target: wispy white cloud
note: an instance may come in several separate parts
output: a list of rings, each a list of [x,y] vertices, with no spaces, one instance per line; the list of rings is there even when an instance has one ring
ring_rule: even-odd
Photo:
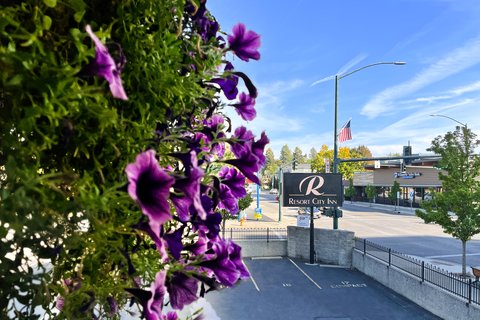
[[[359,54],[344,65],[339,70],[335,75],[328,76],[314,82],[310,85],[312,86],[335,79],[335,76],[340,75],[346,72],[351,68],[365,59],[368,56],[365,54]]]
[[[480,36],[471,40],[462,47],[456,49],[425,69],[419,73],[412,79],[399,85],[387,89],[374,96],[362,109],[361,114],[373,119],[383,114],[389,114],[394,108],[396,100],[413,93],[424,87],[458,73],[480,63]]]
[[[367,54],[362,53],[360,54],[359,54],[348,62],[343,66],[341,67],[337,73],[337,75],[341,75],[346,72],[350,70],[349,69],[353,67],[362,61],[367,57]]]

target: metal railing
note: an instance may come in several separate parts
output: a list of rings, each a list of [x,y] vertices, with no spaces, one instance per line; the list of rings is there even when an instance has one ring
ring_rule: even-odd
[[[267,242],[287,239],[287,228],[227,228],[222,231],[222,236],[227,239],[238,240],[256,240],[254,241],[262,240]]]
[[[389,248],[376,244],[365,239],[355,238],[355,249],[362,252],[364,255],[368,255],[380,260],[391,266],[395,267],[407,273],[420,279],[421,282],[428,282],[462,298],[466,299],[468,303],[472,303],[480,305],[480,283],[469,278],[464,278],[459,275],[453,274],[438,267],[407,255],[393,250]]]

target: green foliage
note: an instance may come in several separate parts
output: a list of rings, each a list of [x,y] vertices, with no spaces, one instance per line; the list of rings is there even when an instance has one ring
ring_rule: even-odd
[[[285,167],[290,167],[293,159],[293,155],[292,152],[288,146],[289,145],[284,145],[281,150],[280,159],[280,166]]]
[[[456,131],[446,133],[443,137],[439,136],[433,140],[429,150],[441,156],[438,167],[447,173],[438,172],[444,192],[436,193],[431,201],[422,201],[422,209],[415,212],[420,217],[427,223],[432,222],[439,224],[445,232],[462,241],[464,247],[463,254],[463,273],[465,274],[466,259],[465,254],[465,243],[480,232],[480,204],[478,200],[480,196],[480,184],[477,178],[480,173],[480,158],[475,153],[475,149],[480,145],[480,141],[476,139],[476,135],[466,127],[457,127]]]
[[[30,0],[21,2],[9,1],[0,4],[0,203],[0,252],[5,256],[0,264],[0,319],[15,314],[15,318],[35,318],[35,306],[42,306],[47,313],[44,318],[54,317],[52,309],[57,294],[68,290],[64,283],[66,278],[83,283],[73,295],[66,296],[64,311],[59,317],[77,319],[91,315],[77,311],[88,304],[93,291],[95,301],[104,306],[107,297],[112,296],[123,306],[129,300],[123,288],[134,285],[124,266],[132,262],[137,266],[136,273],[150,280],[160,267],[155,250],[141,250],[131,256],[129,262],[123,252],[137,244],[137,231],[130,227],[139,221],[138,209],[125,191],[126,185],[125,166],[134,160],[136,155],[154,144],[164,152],[175,151],[167,140],[155,141],[154,129],[159,123],[180,129],[195,115],[200,115],[216,97],[202,85],[202,80],[215,74],[223,53],[215,46],[200,45],[199,39],[188,35],[189,26],[181,19],[185,0],[150,1],[146,0],[130,1]],[[84,69],[95,56],[95,47],[85,31],[85,24],[90,24],[97,35],[106,43],[120,43],[128,61],[122,74],[123,86],[128,89],[128,102],[112,98],[105,80],[85,75]],[[193,64],[198,71],[181,77],[178,73]],[[159,159],[163,166],[176,165],[170,158]],[[15,299],[26,307],[16,311],[12,303]],[[97,311],[105,318],[106,308]]]
[[[352,202],[353,200],[353,199],[356,194],[355,187],[354,189],[353,183],[353,179],[349,179],[349,185],[345,191],[345,195],[348,199],[349,197]]]
[[[389,200],[393,203],[396,204],[397,200],[397,194],[400,190],[400,184],[396,181],[395,180],[391,188],[390,189],[388,196]]]
[[[434,222],[440,224],[443,228],[445,232],[450,234],[454,237],[463,241],[468,241],[474,235],[480,232],[480,207],[478,201],[480,194],[480,184],[475,178],[479,175],[480,167],[480,158],[474,154],[474,149],[480,145],[480,141],[475,140],[476,135],[469,129],[462,127],[453,132],[449,132],[443,137],[439,136],[433,142],[429,150],[434,152],[442,157],[438,164],[439,168],[445,170],[446,174],[439,172],[439,177],[442,182],[444,192],[434,194],[432,201],[426,201],[422,202],[422,210],[417,210],[417,215],[427,222]],[[457,216],[456,220],[451,218],[453,212]]]
[[[302,151],[299,147],[295,147],[293,154],[293,156],[298,164],[302,164],[306,163],[306,155],[304,155]]]
[[[367,185],[365,189],[367,197],[371,203],[374,200],[377,194],[377,189],[376,187],[372,185]]]
[[[322,145],[321,149],[311,163],[312,171],[317,172],[325,172],[326,168],[326,161],[330,161],[330,172],[333,172],[333,149],[329,149],[327,145]],[[341,162],[338,167],[338,172],[342,174],[342,179],[349,179],[353,178],[354,172],[359,172],[364,171],[363,162]],[[341,147],[338,151],[338,158],[343,159],[357,158],[361,156],[353,151],[353,154],[348,147]]]

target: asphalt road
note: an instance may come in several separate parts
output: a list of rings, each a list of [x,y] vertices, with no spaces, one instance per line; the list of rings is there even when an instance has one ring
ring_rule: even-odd
[[[343,217],[339,219],[339,229],[354,231],[357,237],[364,238],[381,245],[403,253],[417,257],[451,271],[458,271],[462,256],[462,246],[460,241],[443,232],[442,228],[435,224],[427,224],[414,215],[414,211],[404,207],[401,214],[395,213],[393,207],[369,207],[369,204],[346,201],[343,205]],[[262,191],[259,198],[263,214],[262,221],[253,221],[253,208],[245,227],[264,227],[268,226],[283,227],[296,224],[297,208],[291,208],[281,207],[281,222],[278,222],[279,214],[278,203],[275,196]],[[480,266],[480,236],[478,235],[467,243],[467,266]],[[314,220],[315,228],[333,228],[333,219],[323,216]],[[252,194],[255,201],[257,194]],[[252,205],[256,207],[256,200]]]

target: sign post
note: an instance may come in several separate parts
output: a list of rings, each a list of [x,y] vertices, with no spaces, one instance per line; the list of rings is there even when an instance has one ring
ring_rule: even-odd
[[[310,264],[315,264],[314,243],[314,207],[338,207],[342,205],[343,201],[343,195],[342,178],[341,174],[335,173],[284,173],[283,178],[282,191],[282,195],[281,199],[284,207],[310,207]],[[338,218],[337,212],[341,210],[335,210],[335,214],[334,219]]]

